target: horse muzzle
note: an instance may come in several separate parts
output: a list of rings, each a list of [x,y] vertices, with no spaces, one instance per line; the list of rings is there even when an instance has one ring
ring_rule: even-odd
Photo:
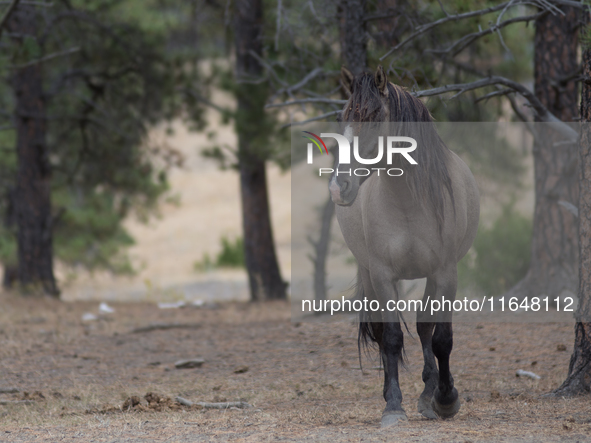
[[[352,187],[352,183],[346,179],[340,186],[335,176],[330,180],[329,189],[331,195],[332,201],[336,204],[340,206],[350,206],[356,198],[356,192],[352,199],[347,199],[347,195],[351,193]]]

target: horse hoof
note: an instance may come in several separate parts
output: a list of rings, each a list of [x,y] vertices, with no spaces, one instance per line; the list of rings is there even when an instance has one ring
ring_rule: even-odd
[[[451,418],[459,412],[461,405],[458,394],[456,388],[454,388],[450,395],[451,399],[451,403],[440,403],[436,398],[440,396],[438,390],[436,390],[431,402],[432,409],[440,418],[445,419]]]
[[[424,397],[420,397],[418,403],[418,412],[423,415],[423,417],[433,420],[438,418],[437,414],[435,413],[431,404],[431,398],[428,399]]]
[[[409,421],[404,411],[400,410],[401,411],[388,411],[383,413],[381,421],[381,427],[382,429],[397,425],[398,424],[403,421]]]

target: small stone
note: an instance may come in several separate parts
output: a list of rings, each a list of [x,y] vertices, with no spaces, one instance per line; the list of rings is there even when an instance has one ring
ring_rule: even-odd
[[[566,351],[567,348],[566,347],[564,344],[558,344],[557,347],[557,351]]]
[[[238,374],[245,373],[249,370],[249,367],[247,366],[238,366],[234,371],[234,373]]]

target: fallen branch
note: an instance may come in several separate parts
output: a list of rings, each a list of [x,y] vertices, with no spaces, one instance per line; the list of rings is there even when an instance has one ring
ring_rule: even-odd
[[[253,407],[249,403],[241,401],[235,402],[221,402],[217,403],[201,402],[193,402],[182,397],[178,396],[174,399],[182,405],[188,407],[196,405],[206,409],[227,409],[233,407],[243,409],[249,408]]]
[[[538,375],[532,372],[519,369],[519,370],[516,371],[516,377],[520,377],[521,376],[537,380],[541,379],[542,378]]]
[[[201,327],[201,325],[197,323],[152,323],[151,325],[136,328],[131,331],[131,333],[140,333],[153,331],[158,330],[181,329],[196,329]]]
[[[179,369],[194,368],[201,367],[205,362],[205,360],[200,358],[196,358],[194,359],[190,359],[180,360],[176,362],[175,363],[175,368]]]

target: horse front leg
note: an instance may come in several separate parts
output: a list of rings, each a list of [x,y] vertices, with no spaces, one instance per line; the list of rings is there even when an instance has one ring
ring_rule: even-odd
[[[433,409],[440,418],[450,418],[456,415],[460,408],[460,402],[457,390],[454,386],[454,381],[450,369],[450,355],[453,348],[453,338],[452,317],[453,311],[450,309],[439,313],[432,340],[433,353],[437,359],[439,366],[439,376],[438,385],[434,392],[432,404]],[[455,299],[457,284],[457,269],[454,267],[453,269],[439,277],[436,282],[436,288],[437,296],[443,301],[449,300],[452,304]]]
[[[403,345],[403,335],[397,311],[389,312],[386,308],[387,300],[398,300],[398,295],[396,285],[391,275],[386,272],[377,275],[374,271],[371,276],[372,285],[383,309],[382,316],[381,341],[379,339],[380,351],[384,367],[384,386],[383,393],[386,404],[381,421],[381,427],[383,428],[395,425],[401,421],[408,420],[402,405],[402,395],[399,384],[398,364],[402,357]]]
[[[386,406],[382,415],[381,424],[382,428],[391,426],[396,424],[402,420],[407,420],[407,416],[402,406],[402,395],[399,384],[399,378],[398,365],[402,357],[403,343],[403,334],[400,323],[397,318],[388,318],[388,321],[383,323],[383,331],[381,347],[381,353],[384,366],[384,387],[383,392]]]
[[[417,310],[417,322],[416,327],[421,343],[424,361],[424,366],[422,374],[422,379],[425,385],[424,389],[419,398],[417,410],[426,418],[431,419],[436,419],[438,415],[433,411],[432,402],[433,395],[438,385],[439,375],[432,347],[433,332],[435,324],[431,315],[427,308],[423,310]],[[436,292],[436,286],[433,279],[428,277],[425,292],[423,298],[423,302],[427,304],[427,300],[434,299]]]

